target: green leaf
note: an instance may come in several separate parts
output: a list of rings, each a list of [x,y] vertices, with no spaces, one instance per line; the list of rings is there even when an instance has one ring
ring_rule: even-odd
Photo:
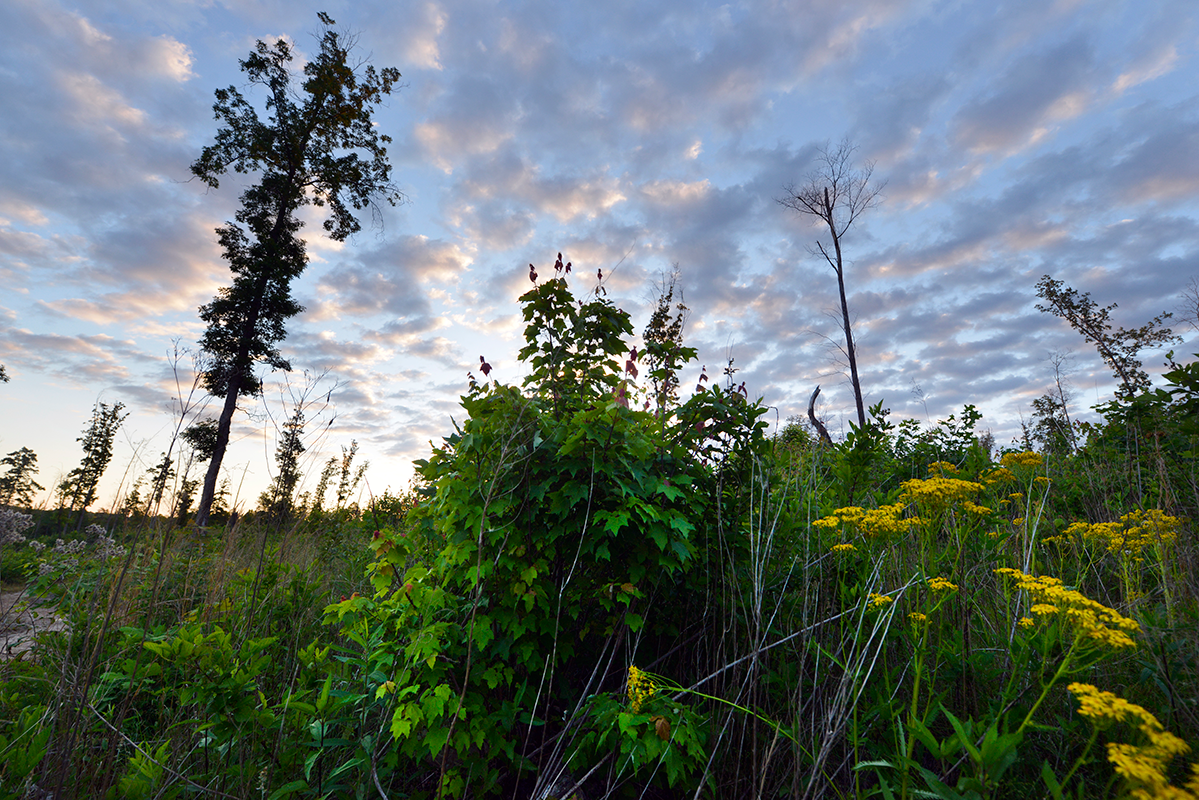
[[[921,720],[912,719],[908,727],[914,737],[928,748],[929,753],[937,757],[941,757],[941,745]]]
[[[295,780],[288,783],[276,790],[269,796],[267,800],[278,800],[292,794],[309,789],[309,784],[304,780]]]
[[[970,755],[975,764],[982,764],[982,756],[980,752],[971,741],[973,737],[970,732],[966,730],[961,721],[942,705],[942,711],[945,716],[950,722],[958,736],[960,742]]]
[[[1062,788],[1047,760],[1042,763],[1041,776],[1048,789],[1053,800],[1063,800],[1063,793]]]
[[[435,757],[439,755],[444,747],[449,737],[450,730],[448,725],[437,725],[430,728],[424,739],[424,744],[428,749],[431,756]]]

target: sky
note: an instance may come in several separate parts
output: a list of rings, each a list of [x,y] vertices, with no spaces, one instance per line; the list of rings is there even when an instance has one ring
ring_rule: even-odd
[[[237,66],[259,39],[288,38],[302,57],[317,50],[318,10],[358,37],[358,55],[403,73],[402,85],[375,114],[405,201],[343,244],[324,239],[316,215],[304,230],[312,262],[292,290],[306,310],[291,321],[281,349],[294,370],[267,374],[264,396],[237,415],[225,470],[239,505],[252,507],[271,476],[279,424],[301,402],[308,418],[306,465],[310,489],[323,462],[357,441],[372,494],[403,490],[419,460],[464,417],[458,402],[483,356],[501,381],[520,382],[520,295],[529,288],[529,263],[547,275],[558,252],[575,265],[570,282],[580,296],[594,290],[599,269],[610,296],[642,330],[660,278],[677,265],[690,314],[685,337],[700,353],[683,383],[732,363],[775,426],[804,411],[815,386],[833,434],[847,430],[854,400],[832,345],[841,340],[835,275],[812,251],[822,231],[776,201],[817,167],[821,150],[847,140],[882,192],[845,238],[847,291],[866,401],[933,424],[973,403],[1000,445],[1010,444],[1054,380],[1053,353],[1063,357],[1075,417],[1112,395],[1112,377],[1091,348],[1062,321],[1036,310],[1035,284],[1045,273],[1116,308],[1114,323],[1135,328],[1164,311],[1180,311],[1199,270],[1199,33],[1194,0],[894,0],[510,2],[495,0],[292,2],[6,0],[0,9],[0,354],[11,380],[0,386],[0,454],[28,446],[39,455],[39,483],[51,488],[83,455],[77,442],[97,401],[127,407],[98,506],[108,505],[165,452],[183,401],[191,412],[215,416],[220,405],[191,394],[194,349],[204,327],[196,311],[230,280],[213,230],[234,216],[249,176],[230,176],[214,191],[191,179],[189,166],[216,134],[212,92],[233,84],[259,103]],[[1145,367],[1160,374],[1164,356],[1150,352]]]

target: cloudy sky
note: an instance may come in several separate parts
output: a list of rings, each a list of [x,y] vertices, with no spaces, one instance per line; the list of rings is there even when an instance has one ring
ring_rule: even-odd
[[[821,147],[848,138],[884,188],[882,204],[862,218],[846,242],[849,293],[867,402],[882,400],[898,415],[937,420],[973,402],[1004,445],[1052,381],[1051,352],[1068,352],[1077,414],[1110,395],[1112,381],[1089,347],[1057,319],[1035,311],[1034,285],[1046,272],[1118,308],[1115,322],[1132,327],[1178,305],[1199,269],[1199,38],[1194,0],[781,0],[564,3],[553,0],[396,0],[356,3],[7,0],[0,9],[0,356],[12,379],[0,387],[0,454],[28,446],[38,453],[46,487],[79,462],[78,437],[96,400],[125,403],[131,414],[118,438],[103,501],[160,457],[173,427],[172,406],[191,383],[191,358],[171,359],[173,347],[191,348],[204,328],[196,313],[229,278],[213,230],[236,212],[241,176],[210,192],[189,177],[189,165],[214,135],[213,89],[245,83],[236,66],[259,38],[285,37],[312,53],[321,9],[359,36],[359,53],[403,73],[404,85],[377,114],[406,204],[386,211],[381,225],[339,245],[307,227],[312,264],[294,289],[307,311],[291,323],[283,351],[297,369],[268,376],[265,402],[238,416],[226,470],[248,503],[271,477],[275,425],[307,391],[312,467],[357,439],[373,492],[404,487],[415,459],[448,432],[469,371],[485,355],[500,380],[520,380],[518,296],[528,288],[528,263],[548,273],[558,250],[575,265],[574,287],[585,294],[602,268],[610,295],[643,327],[655,280],[677,262],[691,315],[687,333],[712,375],[729,358],[778,421],[802,412],[816,384],[835,431],[845,429],[853,401],[829,345],[839,339],[835,275],[809,252],[820,231],[775,201],[814,168]]]

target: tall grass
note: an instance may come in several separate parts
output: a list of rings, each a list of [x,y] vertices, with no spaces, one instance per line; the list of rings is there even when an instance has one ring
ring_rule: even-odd
[[[587,635],[560,623],[554,643],[586,650],[590,661],[532,672],[511,696],[513,720],[492,735],[513,753],[510,772],[497,766],[492,791],[507,797],[923,797],[1156,796],[1188,791],[1184,743],[1199,744],[1199,619],[1196,540],[1188,516],[1196,497],[1185,462],[1157,456],[1154,479],[1129,489],[1137,469],[1090,450],[1073,455],[1009,454],[997,463],[968,449],[863,464],[848,449],[778,443],[728,471],[713,468],[716,502],[695,534],[696,563],[675,578],[647,581],[637,609],[646,626],[598,626]],[[66,632],[42,635],[28,657],[0,664],[0,798],[232,797],[237,798],[474,796],[468,767],[487,742],[450,746],[471,724],[464,712],[439,739],[434,725],[401,718],[410,692],[436,690],[405,683],[406,664],[452,657],[436,647],[407,662],[424,637],[460,613],[448,604],[406,629],[400,611],[424,603],[437,586],[412,587],[411,569],[432,570],[449,546],[400,504],[389,518],[343,513],[287,526],[260,520],[205,532],[149,521],[104,533],[115,540],[24,551],[27,602],[47,603],[70,624]],[[468,675],[509,667],[479,646],[443,674]],[[461,619],[494,612],[496,586],[480,583]],[[404,549],[390,580],[378,582],[390,542]],[[479,559],[513,557],[520,542],[504,538],[501,552],[479,551]],[[466,686],[449,683],[440,703],[462,702]],[[1116,712],[1105,692],[1138,711]],[[403,742],[422,736],[423,756]]]

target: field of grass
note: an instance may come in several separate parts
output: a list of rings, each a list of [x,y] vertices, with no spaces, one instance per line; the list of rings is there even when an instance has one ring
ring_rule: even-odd
[[[525,296],[531,376],[524,386],[474,385],[463,401],[465,421],[419,466],[420,482],[410,495],[293,519],[262,514],[201,531],[160,520],[98,517],[72,540],[53,512],[39,512],[0,549],[0,579],[63,616],[68,630],[41,635],[30,653],[0,663],[0,798],[402,798],[435,797],[856,798],[1199,797],[1191,751],[1199,742],[1199,550],[1191,520],[1199,506],[1193,423],[1167,398],[1107,408],[1106,422],[1077,430],[1078,437],[994,452],[980,444],[973,408],[934,426],[892,425],[881,407],[843,442],[821,445],[798,423],[765,437],[764,412],[731,377],[677,401],[675,374],[691,353],[647,331],[645,353],[627,347],[628,321],[600,299],[580,306],[550,280]]]

